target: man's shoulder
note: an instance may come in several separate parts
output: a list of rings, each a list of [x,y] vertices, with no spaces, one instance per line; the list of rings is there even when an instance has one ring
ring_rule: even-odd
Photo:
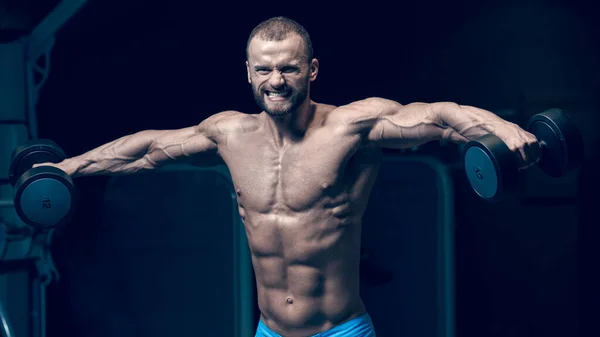
[[[256,114],[250,114],[235,110],[226,110],[212,115],[204,121],[217,122],[221,122],[225,121],[232,122],[238,122],[244,120],[256,120],[257,116]]]
[[[386,98],[380,97],[368,97],[362,99],[351,102],[345,105],[340,107],[344,109],[359,110],[369,110],[367,111],[387,109],[391,107],[396,107],[402,105],[400,103],[394,100]]]
[[[255,130],[258,126],[258,114],[250,114],[234,110],[226,110],[213,115],[204,120],[198,127],[211,135],[224,134],[228,134],[240,132],[247,132]]]
[[[397,102],[386,98],[376,97],[369,97],[362,99],[353,101],[349,103],[336,107],[330,111],[327,118],[330,123],[339,124],[343,124],[354,123],[372,119],[380,116],[390,109],[401,105]]]

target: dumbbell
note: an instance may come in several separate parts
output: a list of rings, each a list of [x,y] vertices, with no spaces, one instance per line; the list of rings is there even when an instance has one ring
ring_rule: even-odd
[[[519,185],[519,167],[518,154],[512,152],[500,138],[491,134],[487,134],[466,144],[463,149],[463,162],[466,176],[473,189],[478,196],[489,201],[497,201],[513,194]],[[524,129],[536,136],[540,144],[541,150],[541,158],[536,164],[543,172],[552,177],[560,177],[570,171],[579,167],[583,161],[584,153],[584,146],[581,134],[568,115],[563,110],[554,108],[535,115],[529,121]]]
[[[39,166],[34,168],[33,164],[44,163],[59,163],[66,158],[64,151],[53,141],[43,139],[30,141],[17,147],[12,153],[9,171],[9,178],[14,190],[14,206],[20,218],[27,224],[37,229],[46,230],[64,224],[72,218],[75,208],[76,197],[74,184],[70,176],[65,172],[53,166]]]

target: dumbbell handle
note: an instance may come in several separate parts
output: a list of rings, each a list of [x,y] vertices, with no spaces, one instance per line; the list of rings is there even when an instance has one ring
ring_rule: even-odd
[[[548,144],[545,141],[541,140],[539,142],[538,140],[539,147],[540,145],[540,150],[541,150],[538,158],[536,159],[535,164],[539,163],[542,159],[543,154],[544,150],[548,148]]]
[[[583,160],[583,139],[579,130],[576,125],[572,122],[568,114],[559,109],[551,109],[532,116],[525,129],[537,137],[541,148],[540,158],[537,162],[537,166],[544,172],[552,177],[558,177],[563,176],[566,172],[579,166]]]
[[[503,144],[506,149],[506,151],[508,151],[508,147],[504,141],[499,137],[493,134],[487,134],[475,140],[474,141],[474,142],[478,142],[487,143],[486,138],[491,138],[502,144]],[[541,140],[538,143],[541,149],[539,158],[537,158],[536,163],[537,165],[541,159],[543,154],[543,150],[547,148],[548,148],[548,144],[545,141]]]

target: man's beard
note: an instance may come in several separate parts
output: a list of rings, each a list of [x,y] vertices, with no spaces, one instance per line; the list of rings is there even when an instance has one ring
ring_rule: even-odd
[[[300,89],[298,89],[287,87],[282,91],[291,91],[286,96],[286,100],[279,102],[271,102],[272,105],[276,105],[282,103],[286,104],[286,107],[277,107],[269,108],[265,100],[265,91],[252,86],[254,99],[259,107],[272,117],[283,117],[295,111],[304,101],[308,95],[308,78],[306,82]]]

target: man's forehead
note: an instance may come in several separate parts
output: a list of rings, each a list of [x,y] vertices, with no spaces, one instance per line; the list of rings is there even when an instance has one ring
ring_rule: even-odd
[[[290,61],[297,59],[301,59],[304,55],[305,51],[303,41],[297,34],[290,34],[285,39],[277,41],[275,40],[265,40],[255,36],[251,41],[249,47],[249,57],[256,61],[264,61],[276,59],[287,59]]]

